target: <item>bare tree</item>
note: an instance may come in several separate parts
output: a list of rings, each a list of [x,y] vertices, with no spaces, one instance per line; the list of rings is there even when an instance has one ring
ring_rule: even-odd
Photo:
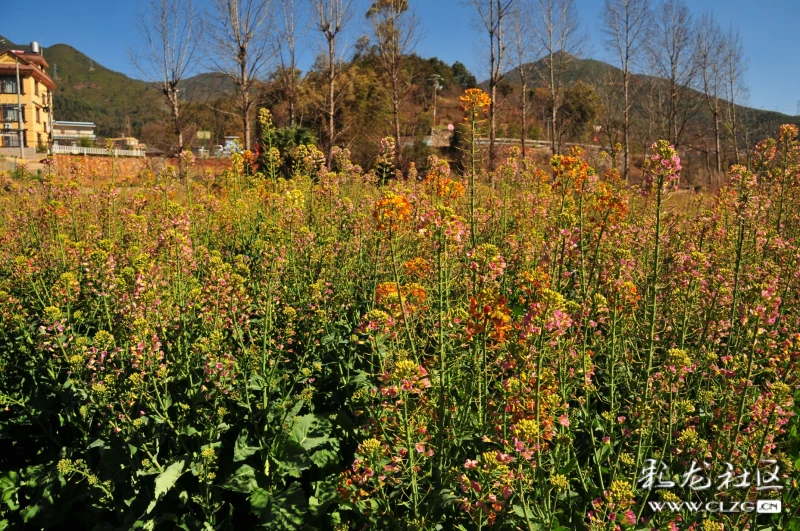
[[[569,69],[576,57],[581,54],[586,35],[579,32],[579,21],[574,0],[536,0],[538,16],[533,19],[532,25],[543,57],[536,63],[536,71],[548,90],[551,100],[550,132],[552,153],[556,154],[560,147],[560,135],[558,121],[558,113],[566,90],[575,77],[568,78]]]
[[[480,27],[486,34],[489,40],[490,49],[489,56],[490,69],[489,76],[489,93],[491,101],[489,108],[489,169],[494,169],[496,157],[496,148],[495,144],[496,134],[497,88],[503,77],[503,61],[507,45],[505,41],[505,35],[507,23],[507,17],[513,13],[516,0],[472,0]]]
[[[531,0],[519,0],[517,8],[509,26],[510,32],[511,48],[520,79],[520,104],[521,126],[520,140],[522,158],[526,157],[526,145],[528,129],[528,116],[531,106],[529,95],[530,80],[529,76],[530,64],[538,58],[539,52],[528,21],[533,17]]]
[[[395,141],[396,160],[400,165],[402,152],[401,131],[401,107],[411,90],[411,79],[406,70],[406,59],[416,46],[420,32],[419,22],[413,12],[409,11],[408,0],[375,0],[367,11],[367,18],[371,21],[379,53],[380,67],[389,82],[387,89],[392,106],[393,130]]]
[[[134,66],[149,81],[156,83],[166,98],[171,114],[172,128],[177,140],[177,151],[181,152],[185,147],[183,135],[183,123],[180,95],[179,97],[180,84],[192,67],[200,31],[200,20],[195,11],[192,0],[148,0],[143,13],[137,18],[136,27],[146,47],[145,51],[130,50],[130,57]]]
[[[650,16],[650,0],[605,0],[605,5],[602,30],[606,36],[605,45],[610,52],[617,54],[622,72],[623,96],[623,118],[622,122],[623,142],[623,178],[628,182],[629,162],[629,145],[630,127],[629,114],[631,106],[630,91],[631,66],[641,50],[640,46],[647,32]]]
[[[617,144],[624,140],[625,124],[625,103],[624,98],[619,98],[619,79],[617,73],[610,70],[593,80],[592,85],[594,86],[599,106],[596,120],[600,128],[597,132],[598,141],[605,151],[613,156],[614,168],[617,163]]]
[[[643,78],[642,83],[638,84],[635,90],[636,94],[632,100],[632,107],[635,107],[645,119],[632,123],[633,128],[638,129],[638,135],[642,142],[642,153],[647,156],[649,148],[659,135],[663,138],[662,132],[669,130],[663,110],[665,106],[664,81],[652,75],[648,75]],[[649,56],[648,58],[650,62],[647,68],[649,72],[656,71]]]
[[[696,57],[701,89],[705,97],[705,101],[713,118],[716,172],[720,173],[722,169],[720,135],[720,97],[724,87],[725,49],[725,40],[719,25],[710,13],[705,13],[701,19],[696,29]]]
[[[653,30],[648,39],[648,52],[650,59],[651,73],[658,78],[658,87],[665,92],[663,99],[665,106],[662,110],[666,117],[666,130],[660,131],[676,148],[681,143],[689,120],[697,113],[696,96],[689,88],[693,86],[697,71],[697,64],[694,57],[693,23],[691,13],[683,0],[662,0],[654,14]]]
[[[746,97],[747,90],[743,83],[744,74],[747,65],[739,32],[736,27],[730,26],[724,36],[723,43],[724,94],[727,103],[726,108],[725,123],[734,151],[736,163],[740,163],[739,137],[740,133],[737,118],[737,107]]]
[[[297,57],[296,40],[297,34],[296,17],[297,13],[296,0],[281,0],[281,27],[276,33],[278,40],[277,46],[281,69],[279,80],[282,86],[288,106],[289,120],[289,126],[294,127],[296,123],[296,114],[298,94],[299,71],[297,67]]]
[[[327,120],[327,156],[330,160],[331,153],[337,139],[337,134],[335,121],[336,113],[336,82],[340,74],[340,70],[337,66],[337,52],[338,38],[349,20],[350,10],[353,0],[309,0],[313,9],[314,24],[323,37],[327,48],[327,93],[326,97],[327,108],[325,112]]]
[[[207,57],[214,69],[225,74],[233,80],[239,93],[238,109],[242,122],[245,149],[250,149],[252,145],[252,136],[253,108],[255,104],[254,91],[267,63],[276,55],[268,38],[273,20],[271,16],[273,12],[271,0],[211,0],[210,22],[207,41]]]

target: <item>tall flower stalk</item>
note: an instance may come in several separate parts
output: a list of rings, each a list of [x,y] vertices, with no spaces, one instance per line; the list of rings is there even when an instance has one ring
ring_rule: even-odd
[[[648,302],[647,351],[646,371],[644,377],[644,383],[645,387],[643,397],[645,405],[648,401],[651,393],[651,379],[656,348],[656,328],[658,309],[660,262],[661,264],[662,212],[664,195],[669,192],[667,188],[672,186],[678,181],[681,168],[680,159],[675,148],[666,141],[662,140],[652,145],[648,159],[646,187],[648,192],[654,192],[656,197],[655,212],[655,220],[652,257],[650,265],[650,275],[647,286],[650,298]],[[637,451],[637,468],[641,461],[642,443],[644,439],[643,433]]]
[[[470,240],[473,248],[477,246],[477,230],[475,214],[475,196],[478,155],[478,140],[483,131],[483,127],[486,121],[482,116],[488,113],[491,105],[490,96],[480,89],[475,88],[466,90],[464,95],[460,97],[461,108],[466,114],[464,120],[467,126],[469,134],[468,156],[469,160],[469,219],[471,236]]]

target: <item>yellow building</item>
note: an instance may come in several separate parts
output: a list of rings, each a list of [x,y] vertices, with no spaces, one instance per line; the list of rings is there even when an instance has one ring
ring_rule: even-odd
[[[8,50],[0,54],[0,149],[0,154],[12,155],[17,154],[8,148],[19,148],[20,138],[28,152],[38,148],[47,148],[52,140],[52,107],[53,91],[57,87],[45,71],[49,66],[39,52],[38,44],[32,43],[31,52],[23,52]],[[20,125],[20,118],[17,105],[21,106],[22,130],[23,134],[19,135]],[[20,82],[19,91],[17,85],[17,74]]]

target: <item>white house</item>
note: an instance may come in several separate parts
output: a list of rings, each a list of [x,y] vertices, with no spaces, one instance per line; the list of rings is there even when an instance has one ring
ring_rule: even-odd
[[[53,125],[53,141],[54,145],[65,146],[78,146],[81,140],[85,139],[92,144],[96,141],[95,128],[95,124],[91,122],[83,122],[55,121]]]

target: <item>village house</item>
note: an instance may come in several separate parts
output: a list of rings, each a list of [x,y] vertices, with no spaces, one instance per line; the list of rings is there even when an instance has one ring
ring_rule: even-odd
[[[6,50],[0,54],[0,155],[16,156],[20,154],[20,142],[25,150],[26,156],[32,156],[38,150],[46,150],[52,140],[52,118],[53,92],[56,86],[45,70],[50,67],[41,54],[38,43],[34,42],[30,47],[30,51]]]
[[[92,147],[96,144],[95,124],[91,122],[55,121],[53,128],[53,141],[54,145],[75,147],[79,146],[88,147]]]

